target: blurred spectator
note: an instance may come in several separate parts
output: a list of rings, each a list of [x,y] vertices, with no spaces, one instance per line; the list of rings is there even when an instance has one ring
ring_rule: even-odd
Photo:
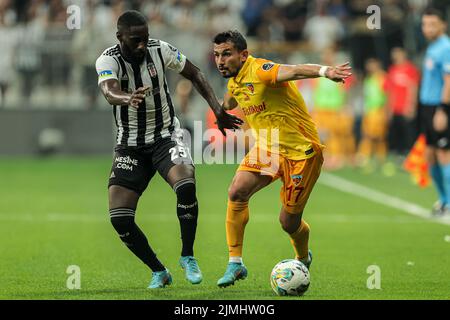
[[[378,33],[377,30],[371,30],[367,28],[367,20],[368,16],[366,12],[368,6],[373,4],[373,0],[349,0],[348,2],[349,16],[347,44],[350,50],[352,57],[352,65],[355,70],[360,72],[364,71],[364,66],[365,62],[369,57],[378,56],[377,48],[375,45],[375,40]]]
[[[298,41],[302,39],[303,35],[303,28],[304,28],[308,11],[307,0],[290,0],[289,3],[282,7],[281,14],[282,12],[282,21],[284,26],[284,30],[285,40],[289,42]]]
[[[374,155],[379,164],[384,163],[387,152],[386,138],[387,130],[387,118],[385,104],[386,104],[385,83],[386,76],[379,60],[371,58],[366,61],[366,69],[367,75],[364,81],[364,112],[361,129],[362,139],[359,145],[358,154],[360,163],[369,173],[374,169],[372,161]]]
[[[348,99],[347,104],[348,112],[353,119],[353,123],[352,134],[355,140],[355,145],[359,146],[361,139],[361,132],[362,120],[364,113],[364,102],[363,75],[359,72],[354,72],[351,78],[351,85],[348,92]],[[352,164],[355,164],[354,161],[352,161]],[[352,160],[357,160],[356,158]]]
[[[228,1],[219,0],[215,0],[210,2],[208,10],[208,16],[209,22],[207,23],[210,36],[213,37],[218,33],[222,32],[225,30],[229,30],[233,29],[242,30],[243,26],[242,21],[236,11],[237,7],[229,5]]]
[[[327,147],[324,152],[325,161],[324,162],[324,168],[329,169],[340,169],[347,161],[351,159],[355,151],[355,140],[352,132],[353,124],[353,117],[347,108],[347,95],[348,85],[331,81],[323,77],[313,79],[313,94],[314,104],[312,116],[316,123],[321,140]],[[322,65],[337,65],[334,49],[329,48],[323,51],[322,60]]]
[[[255,36],[258,34],[258,30],[263,20],[262,19],[264,11],[272,6],[273,3],[272,0],[246,0],[245,5],[242,10],[242,15],[243,21],[247,28],[247,36]]]
[[[42,58],[43,64],[43,73],[46,84],[52,92],[59,88],[64,89],[67,95],[69,92],[69,82],[71,74],[70,52],[69,48],[71,43],[73,33],[66,28],[67,9],[61,0],[50,0],[47,8],[46,19],[46,28],[43,47],[43,54]]]
[[[168,34],[170,28],[166,18],[167,16],[166,12],[171,10],[171,3],[163,0],[152,0],[150,1],[145,1],[142,6],[140,11],[145,15],[146,15],[148,20],[151,24],[151,28],[149,30],[151,37],[160,38],[168,38],[167,32]]]
[[[165,18],[167,23],[175,27],[176,29],[186,31],[204,31],[204,22],[206,19],[206,6],[201,4],[196,4],[195,0],[175,0],[168,10],[165,11]]]
[[[11,9],[15,10],[16,18],[17,22],[21,22],[26,21],[28,16],[28,12],[27,8],[30,6],[38,6],[42,2],[46,0],[13,0],[15,1],[10,1],[11,3]]]
[[[38,1],[33,1],[26,10],[26,15],[24,15],[24,21],[18,27],[18,42],[15,49],[14,60],[14,65],[21,79],[21,96],[24,100],[22,104],[23,107],[29,107],[31,98],[36,85],[36,79],[41,69],[42,60],[41,59],[42,42],[44,38],[45,24],[43,17],[42,6]]]
[[[259,52],[263,57],[277,61],[310,61],[317,50],[323,50],[337,41],[340,49],[350,50],[354,71],[363,72],[365,59],[374,55],[388,65],[390,47],[403,44],[412,54],[411,59],[417,63],[422,59],[418,55],[425,44],[420,29],[420,14],[425,5],[432,3],[441,5],[444,13],[449,0],[311,0],[129,0],[0,0],[0,40],[3,48],[0,63],[4,70],[0,75],[0,96],[3,104],[6,96],[9,105],[29,105],[28,99],[33,106],[67,106],[62,101],[67,101],[73,106],[92,105],[98,93],[90,74],[90,63],[98,47],[113,45],[117,40],[114,33],[117,16],[127,9],[137,9],[146,15],[152,23],[149,37],[163,38],[176,46],[196,64],[211,66],[205,72],[209,80],[220,96],[223,92],[226,83],[215,70],[210,48],[212,36],[226,29],[247,30],[250,36],[249,44],[254,52]],[[368,18],[367,7],[374,3],[382,8],[382,30],[369,30],[366,23]],[[80,30],[67,30],[66,25],[67,14],[66,5],[79,5],[82,13]],[[169,86],[176,86],[179,80],[178,75],[172,75],[168,78]],[[190,104],[195,104],[196,98],[195,93]],[[351,99],[359,94],[356,89]],[[359,97],[355,105],[361,105]]]
[[[342,23],[346,22],[347,19],[349,14],[346,6],[343,0],[331,0],[326,6],[327,14],[336,18]]]
[[[150,37],[164,37],[170,43],[178,48],[184,54],[189,57],[194,64],[199,64],[203,62],[211,45],[211,41],[208,37],[207,13],[208,9],[206,4],[202,2],[196,2],[192,0],[175,0],[163,11],[164,15],[163,17],[166,25],[165,30],[158,30],[164,33],[156,33],[150,27]],[[178,81],[179,76],[173,73],[168,73],[169,86],[175,86]]]
[[[0,2],[0,41],[2,48],[2,52],[0,56],[0,99],[0,107],[4,107],[6,103],[6,94],[13,80],[14,75],[13,62],[14,49],[17,40],[16,31],[13,26],[16,18],[15,12],[11,8],[11,0],[4,0]]]
[[[105,28],[105,21],[99,20],[102,15],[96,15],[97,12],[94,0],[88,0],[85,3],[82,25],[81,29],[74,32],[74,36],[71,45],[71,49],[72,59],[74,63],[74,71],[78,77],[78,81],[83,97],[87,99],[82,101],[83,107],[89,109],[96,106],[96,100],[98,95],[97,76],[95,68],[95,62],[97,58],[106,47],[112,45],[118,41],[115,37],[108,36],[110,28],[116,28],[112,23],[109,28]],[[110,21],[117,21],[118,16],[124,11],[124,1],[115,1],[108,13]]]
[[[386,90],[388,98],[388,111],[390,123],[389,136],[389,144],[391,149],[398,155],[405,156],[412,145],[414,140],[414,126],[413,122],[416,114],[417,97],[419,81],[419,71],[408,59],[406,51],[402,48],[394,48],[391,52],[393,64],[388,70],[386,81]]]
[[[325,6],[324,2],[318,5],[317,14],[313,16],[307,20],[304,29],[304,35],[307,40],[311,43],[313,50],[319,52],[333,45],[344,37],[344,29],[342,24],[339,19],[333,16],[327,15]]]
[[[404,47],[404,40],[405,18],[409,8],[407,1],[393,0],[384,0],[381,7],[382,7],[382,26],[383,32],[379,32],[376,37],[381,38],[376,42],[378,57],[382,61],[384,66],[388,66],[390,59],[391,50],[395,47]]]
[[[421,28],[422,22],[421,20],[423,11],[429,4],[430,0],[408,0],[409,8],[409,14],[407,18],[408,26],[405,31],[405,35],[406,37],[405,42],[405,46],[412,52],[417,53],[426,47],[426,41],[422,33],[422,29]]]
[[[359,70],[363,69],[364,62],[370,57],[375,56],[382,62],[383,66],[387,67],[389,63],[390,50],[394,47],[399,46],[404,46],[404,33],[406,17],[409,7],[407,1],[397,0],[385,0],[381,1],[365,0],[349,0],[348,4],[349,6],[350,19],[348,24],[349,30],[349,35],[347,43],[352,53],[352,58],[354,62],[354,67]],[[369,29],[367,25],[368,19],[373,13],[367,14],[367,8],[372,5],[376,5],[380,8],[379,23],[379,28]]]

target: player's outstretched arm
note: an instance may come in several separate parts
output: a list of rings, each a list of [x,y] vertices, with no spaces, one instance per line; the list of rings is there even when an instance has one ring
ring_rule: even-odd
[[[202,96],[207,102],[213,111],[217,119],[218,127],[222,134],[226,136],[225,129],[239,129],[239,127],[243,122],[241,119],[225,112],[218,100],[213,90],[207,81],[203,73],[194,65],[188,60],[186,60],[186,64],[181,73],[185,78],[191,81],[196,89]]]
[[[311,78],[315,78],[323,76],[333,81],[338,82],[344,82],[348,77],[352,75],[351,71],[351,67],[347,61],[346,63],[336,66],[325,66],[314,64],[283,65],[280,65],[277,76],[276,81],[281,82]]]
[[[139,88],[130,94],[125,92],[120,89],[119,81],[115,79],[110,79],[104,81],[100,83],[100,87],[101,91],[109,104],[114,105],[129,105],[135,108],[138,108],[140,103],[144,100],[146,93],[149,88],[148,86]]]

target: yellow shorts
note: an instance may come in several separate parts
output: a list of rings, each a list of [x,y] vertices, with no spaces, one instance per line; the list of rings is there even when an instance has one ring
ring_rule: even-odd
[[[365,114],[362,121],[362,128],[361,128],[363,135],[372,138],[380,138],[384,139],[387,133],[387,119],[384,110],[381,108],[376,110],[371,111]]]
[[[310,113],[318,129],[319,133],[322,138],[326,140],[330,138],[330,134],[331,136],[335,130],[336,125],[340,122],[337,121],[339,114],[337,111],[329,110],[317,110]]]
[[[280,193],[280,197],[283,207],[288,213],[297,214],[302,213],[315,184],[320,174],[323,161],[322,149],[318,146],[314,148],[315,154],[308,159],[300,160],[292,160],[279,155],[273,155],[268,152],[262,152],[254,146],[242,161],[237,171],[246,171],[255,172],[272,177],[272,182],[280,178],[283,184]]]

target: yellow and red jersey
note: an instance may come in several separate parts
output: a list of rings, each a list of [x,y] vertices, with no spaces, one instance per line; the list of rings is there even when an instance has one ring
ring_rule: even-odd
[[[293,81],[276,83],[276,78],[280,65],[267,60],[249,56],[236,77],[230,79],[228,83],[228,91],[235,98],[246,117],[248,123],[253,130],[257,146],[273,153],[277,153],[289,159],[300,160],[312,157],[318,148],[322,149],[318,133],[315,125],[305,106],[304,100]]]

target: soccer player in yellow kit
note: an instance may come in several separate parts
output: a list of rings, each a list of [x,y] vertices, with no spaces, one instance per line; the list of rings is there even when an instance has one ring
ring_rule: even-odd
[[[255,137],[255,144],[243,160],[236,173],[230,186],[226,220],[226,232],[229,251],[229,262],[224,276],[218,280],[218,287],[226,287],[247,276],[247,270],[242,261],[242,251],[244,230],[249,218],[248,201],[253,194],[279,178],[284,182],[280,194],[282,206],[279,218],[283,230],[289,234],[297,259],[301,261],[309,268],[313,256],[308,249],[309,226],[302,218],[304,208],[315,183],[319,176],[323,160],[322,152],[323,146],[320,142],[316,127],[307,111],[303,98],[292,80],[311,78],[322,76],[337,82],[342,82],[351,75],[349,63],[334,67],[309,64],[289,65],[279,64],[263,59],[258,59],[248,54],[246,39],[237,31],[227,31],[216,35],[213,41],[215,60],[218,70],[224,78],[229,78],[228,91],[225,96],[223,108],[229,110],[239,106],[245,115]]]

